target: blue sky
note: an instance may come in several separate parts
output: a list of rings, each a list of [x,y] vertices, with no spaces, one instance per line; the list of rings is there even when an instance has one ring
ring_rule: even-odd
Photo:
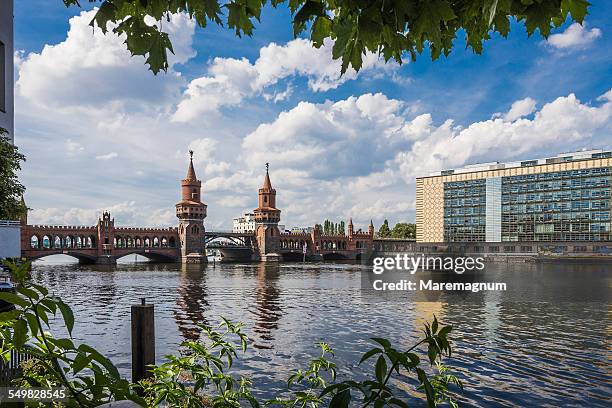
[[[521,24],[513,24],[509,39],[493,38],[480,56],[464,49],[464,38],[458,38],[451,56],[432,62],[427,54],[401,67],[394,63],[384,64],[372,55],[362,72],[337,78],[337,64],[329,56],[329,46],[315,52],[306,41],[292,38],[288,10],[267,8],[253,38],[236,39],[232,31],[212,26],[202,31],[178,15],[168,27],[178,52],[169,73],[153,77],[138,58],[130,58],[121,47],[121,39],[95,34],[87,25],[91,17],[77,8],[66,9],[60,0],[28,1],[15,3],[15,50],[19,50],[16,71],[16,141],[29,158],[23,173],[32,222],[93,224],[100,209],[111,209],[120,224],[174,224],[173,205],[178,197],[178,180],[184,176],[188,148],[196,150],[196,170],[204,183],[204,199],[209,206],[208,228],[229,228],[232,217],[256,206],[256,190],[262,179],[263,164],[269,160],[283,218],[287,225],[311,225],[325,218],[338,220],[350,217],[365,226],[371,217],[377,225],[386,217],[392,222],[414,220],[414,176],[476,162],[536,157],[585,148],[611,148],[612,49],[609,39],[612,3],[594,0],[584,27],[563,25],[548,42],[537,36],[528,38]]]

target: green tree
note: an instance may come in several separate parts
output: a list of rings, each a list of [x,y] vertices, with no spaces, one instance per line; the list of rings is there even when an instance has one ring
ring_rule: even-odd
[[[345,235],[345,223],[344,221],[340,221],[338,233],[340,235]]]
[[[389,224],[387,219],[385,219],[383,223],[379,229],[378,234],[381,237],[389,237],[391,234],[390,227],[389,229]]]
[[[590,3],[584,0],[401,0],[270,0],[273,7],[288,6],[291,12],[294,37],[307,31],[315,47],[321,47],[327,38],[335,41],[332,52],[333,59],[341,59],[341,73],[351,66],[358,71],[367,52],[380,54],[387,61],[392,59],[400,63],[407,53],[414,60],[428,48],[433,60],[450,53],[459,31],[465,31],[466,46],[479,54],[483,52],[483,43],[497,33],[504,37],[510,32],[511,21],[515,20],[524,25],[529,36],[537,32],[546,38],[554,27],[558,27],[569,18],[582,24]],[[172,44],[167,32],[163,31],[162,21],[169,13],[186,12],[202,29],[213,23],[234,30],[237,36],[252,36],[256,22],[260,22],[262,8],[268,1],[260,0],[88,0],[101,4],[91,24],[97,24],[105,33],[109,28],[108,23],[113,22],[112,31],[126,35],[126,46],[132,54],[144,56],[150,69],[155,73],[168,68],[167,51],[173,52]],[[66,6],[80,6],[81,0],[62,0]],[[145,23],[145,16],[152,16],[158,23],[151,26]]]
[[[9,220],[16,220],[21,217],[27,209],[23,203],[22,198],[26,188],[19,182],[17,172],[21,170],[21,162],[25,161],[25,156],[19,152],[17,147],[12,144],[6,136],[8,131],[0,127],[0,219]]]
[[[391,237],[395,238],[410,239],[416,238],[416,225],[407,223],[397,223],[391,231]]]

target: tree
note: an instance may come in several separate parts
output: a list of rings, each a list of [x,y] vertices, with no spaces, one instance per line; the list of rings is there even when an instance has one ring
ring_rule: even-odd
[[[345,235],[345,223],[344,221],[340,221],[338,232],[339,235]]]
[[[407,223],[397,223],[391,231],[391,237],[395,238],[410,239],[416,238],[416,225]]]
[[[379,229],[378,235],[381,237],[389,237],[391,234],[390,227],[389,229],[389,224],[387,219],[385,219],[383,223]]]
[[[11,143],[6,136],[8,131],[0,127],[0,219],[9,220],[16,220],[23,215],[26,210],[24,203],[23,205],[22,197],[25,191],[25,187],[19,182],[17,173],[21,168],[21,162],[25,160],[25,156],[18,152],[18,148]]]
[[[334,41],[332,53],[334,59],[341,59],[341,74],[351,66],[358,71],[362,65],[363,58],[368,52],[380,54],[386,61],[392,59],[401,64],[404,56],[408,53],[413,61],[429,47],[432,60],[449,54],[459,31],[465,30],[466,45],[479,55],[483,50],[483,42],[490,39],[495,32],[507,38],[513,18],[524,25],[529,36],[537,32],[546,38],[554,27],[558,27],[569,18],[582,24],[589,5],[587,0],[372,0],[271,0],[271,6],[288,6],[292,14],[293,33],[296,37],[308,30],[314,47],[320,48],[328,38]],[[238,37],[254,35],[255,22],[261,21],[261,11],[267,0],[231,0],[222,2],[218,0],[88,0],[101,4],[91,23],[106,33],[111,26],[114,33],[126,35],[126,46],[132,54],[145,56],[148,67],[156,74],[168,68],[167,51],[173,52],[172,44],[167,32],[163,31],[162,21],[170,13],[186,13],[203,29],[210,23],[233,29]],[[62,0],[66,6],[80,6],[80,0]],[[145,16],[150,16],[160,23],[152,25],[145,24]]]

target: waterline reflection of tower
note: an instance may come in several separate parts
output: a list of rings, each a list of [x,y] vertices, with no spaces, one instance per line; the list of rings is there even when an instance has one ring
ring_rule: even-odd
[[[178,291],[177,306],[174,311],[174,315],[179,330],[183,338],[187,340],[198,340],[201,330],[197,326],[198,324],[209,325],[206,316],[206,312],[210,307],[208,299],[208,291],[206,283],[206,278],[205,265],[182,263],[181,268]]]
[[[254,347],[260,349],[270,349],[274,340],[274,333],[278,328],[278,323],[283,314],[280,299],[281,292],[278,286],[280,274],[280,265],[277,263],[262,263],[257,266],[257,285],[255,299],[255,309],[252,313],[256,314],[254,328]]]

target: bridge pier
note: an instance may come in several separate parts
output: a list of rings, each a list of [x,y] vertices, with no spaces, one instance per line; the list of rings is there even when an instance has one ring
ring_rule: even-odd
[[[105,255],[97,257],[95,264],[98,265],[116,265],[117,261],[116,257],[112,255]]]

